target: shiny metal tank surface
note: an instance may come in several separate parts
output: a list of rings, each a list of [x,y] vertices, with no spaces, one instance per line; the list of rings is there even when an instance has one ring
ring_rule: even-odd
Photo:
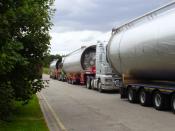
[[[141,79],[164,80],[175,80],[175,2],[170,5],[159,9],[133,21],[123,26],[116,29],[113,33],[108,44],[107,51],[107,56],[109,61],[111,65],[115,70],[117,74],[121,76],[122,74],[133,77]]]
[[[90,67],[95,65],[95,57],[96,47],[97,46],[93,45],[88,47],[83,47],[71,53],[67,56],[64,58],[63,63],[63,68],[65,72],[70,73],[76,73],[81,72],[85,70]]]
[[[56,69],[56,66],[57,60],[53,60],[55,61],[52,61],[50,65],[50,69]]]

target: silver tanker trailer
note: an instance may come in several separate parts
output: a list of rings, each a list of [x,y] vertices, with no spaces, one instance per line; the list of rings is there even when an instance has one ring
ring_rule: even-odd
[[[146,106],[152,104],[156,109],[160,110],[165,109],[171,107],[174,113],[175,111],[175,2],[173,2],[149,13],[145,15],[131,21],[117,28],[113,29],[111,38],[110,38],[107,49],[107,57],[110,64],[118,75],[122,77],[122,85],[120,89],[121,94],[121,98],[127,98],[131,102],[136,102],[138,101],[141,105]]]
[[[95,58],[96,46],[94,45],[87,47],[84,46],[79,49],[76,50],[66,56],[63,61],[63,70],[66,72],[67,78],[68,83],[77,84],[84,84],[86,82],[85,75],[85,70],[87,70],[89,68],[95,67]],[[92,72],[89,72],[89,75],[94,74],[93,70]]]

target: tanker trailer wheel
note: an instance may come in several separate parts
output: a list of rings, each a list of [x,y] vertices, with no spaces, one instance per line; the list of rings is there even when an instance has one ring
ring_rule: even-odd
[[[146,106],[151,105],[151,95],[144,90],[146,89],[141,89],[139,93],[139,101],[142,106]]]
[[[91,80],[91,89],[94,89],[92,90],[96,89],[94,87],[94,80]]]
[[[69,78],[68,80],[68,84],[71,84],[71,80]]]
[[[130,87],[128,90],[128,101],[131,103],[135,103],[137,99],[136,91],[135,91]]]
[[[54,75],[54,79],[56,79],[56,75]]]
[[[153,105],[156,110],[163,110],[167,108],[167,103],[168,105],[167,98],[167,97],[159,91],[156,91],[153,96]]]
[[[71,84],[74,85],[75,84],[73,79],[72,81],[71,79]]]
[[[86,82],[86,87],[87,89],[91,89],[91,80],[88,76]]]
[[[174,114],[175,112],[175,94],[173,94],[171,100],[171,108]]]
[[[99,81],[97,87],[99,92],[102,93],[103,91],[101,81]]]

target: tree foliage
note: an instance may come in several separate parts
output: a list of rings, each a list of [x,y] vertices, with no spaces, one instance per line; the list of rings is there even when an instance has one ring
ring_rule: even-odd
[[[48,54],[49,55],[45,55],[43,63],[44,68],[45,67],[49,67],[50,63],[55,60],[58,60],[59,62],[59,64],[62,60],[62,56],[57,54],[56,55],[52,55]]]
[[[17,100],[21,101],[26,102],[30,99],[32,95],[39,91],[44,87],[43,82],[41,79],[42,67],[43,60],[45,55],[49,53],[47,51],[50,44],[50,40],[49,31],[52,25],[51,21],[51,17],[54,11],[52,7],[53,0],[0,0],[0,61],[0,118],[3,119],[8,116],[11,111],[12,105],[13,100]]]

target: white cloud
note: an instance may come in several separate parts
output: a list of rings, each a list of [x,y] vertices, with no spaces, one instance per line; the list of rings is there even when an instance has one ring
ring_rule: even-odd
[[[84,12],[86,10],[91,8],[95,8],[97,6],[95,2],[93,1],[95,0],[56,0],[55,3],[56,9],[59,11],[69,12],[71,15],[77,15],[81,13],[79,12]]]
[[[52,37],[51,44],[51,54],[66,54],[84,45],[95,44],[97,40],[108,41],[112,28],[124,23],[130,19],[137,17],[172,0],[113,0],[55,0],[55,7],[57,10],[53,19],[53,24],[54,24],[53,28],[50,33]]]
[[[86,30],[87,31],[76,31],[60,33],[51,33],[52,38],[51,43],[51,53],[54,54],[66,54],[79,48],[82,46],[86,46],[94,44],[99,40],[102,41],[108,41],[110,34],[110,32],[91,31]]]

